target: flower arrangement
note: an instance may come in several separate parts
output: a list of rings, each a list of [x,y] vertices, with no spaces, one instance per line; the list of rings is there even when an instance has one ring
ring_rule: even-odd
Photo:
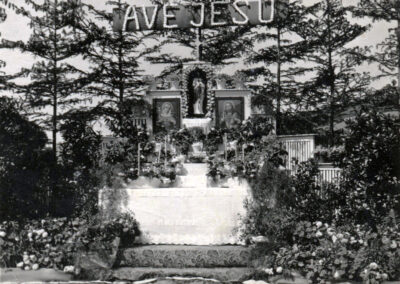
[[[74,258],[77,251],[81,248],[87,247],[91,243],[97,241],[108,243],[117,237],[121,238],[122,242],[132,241],[140,234],[137,223],[131,215],[127,214],[122,214],[110,220],[94,220],[90,221],[80,218],[71,219],[63,218],[36,220],[28,221],[24,223],[13,221],[6,221],[0,224],[0,266],[5,267],[17,267],[26,270],[36,270],[40,268],[53,268],[61,270],[70,270],[74,263]]]
[[[389,279],[398,279],[400,272],[399,262],[400,252],[400,234],[394,230],[383,226],[379,228],[378,232],[374,232],[366,227],[358,226],[337,227],[319,221],[315,222],[299,222],[293,234],[293,243],[276,249],[274,253],[266,256],[258,271],[265,271],[269,269],[266,277],[270,277],[279,268],[293,272],[297,271],[313,283],[319,283],[331,280],[340,281],[338,280],[364,281],[364,283],[379,283]]]

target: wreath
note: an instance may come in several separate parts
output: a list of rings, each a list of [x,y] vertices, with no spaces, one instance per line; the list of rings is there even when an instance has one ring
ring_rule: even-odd
[[[202,66],[194,65],[186,68],[183,72],[183,89],[182,104],[181,108],[183,117],[187,117],[189,113],[189,108],[188,104],[189,98],[189,86],[190,74],[194,71],[199,69],[206,74],[207,86],[207,100],[206,113],[206,117],[212,118],[214,113],[215,107],[215,93],[212,89],[212,83],[211,79],[212,79],[214,74],[213,70],[211,66],[204,65]]]

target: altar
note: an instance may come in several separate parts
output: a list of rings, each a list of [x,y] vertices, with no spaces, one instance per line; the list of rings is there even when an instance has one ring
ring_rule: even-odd
[[[240,237],[240,216],[245,215],[244,202],[250,195],[250,190],[245,182],[233,181],[228,182],[224,187],[211,187],[207,182],[206,172],[207,168],[206,164],[185,164],[188,174],[183,177],[180,187],[172,188],[130,188],[126,189],[127,200],[123,209],[133,212],[136,219],[140,225],[142,236],[137,242],[143,244],[166,244],[209,245],[242,244]]]
[[[121,207],[122,211],[132,212],[139,225],[143,236],[135,241],[142,244],[216,245],[243,244],[240,235],[241,218],[246,214],[245,201],[251,199],[250,187],[244,179],[240,180],[236,177],[222,178],[216,183],[212,176],[210,183],[209,169],[206,163],[211,156],[224,156],[226,161],[228,157],[229,145],[236,145],[234,151],[235,161],[244,160],[244,144],[238,149],[236,141],[228,141],[228,132],[233,132],[244,125],[254,115],[259,115],[261,111],[251,108],[252,91],[246,86],[245,77],[238,72],[234,75],[218,74],[212,65],[204,62],[196,61],[184,64],[181,73],[168,76],[162,80],[151,77],[146,78],[148,88],[143,98],[150,110],[144,118],[140,108],[132,113],[141,115],[137,120],[142,122],[155,146],[152,160],[148,160],[141,165],[141,147],[137,149],[138,178],[122,188],[124,197]],[[223,141],[215,142],[213,154],[207,152],[204,146],[207,135],[215,132],[224,133]],[[170,167],[171,161],[181,159],[185,174],[177,174],[176,169],[172,170],[177,176],[171,177],[167,172],[175,166]],[[179,141],[190,141],[190,146],[185,148],[174,139],[174,135],[190,137]]]

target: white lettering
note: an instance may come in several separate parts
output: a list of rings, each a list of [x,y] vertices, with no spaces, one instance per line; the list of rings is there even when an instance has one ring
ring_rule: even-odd
[[[122,29],[123,32],[126,32],[129,20],[130,21],[135,20],[136,28],[138,30],[140,30],[140,26],[136,11],[136,7],[130,5],[127,9],[125,14],[124,21]],[[130,15],[132,12],[132,16]]]
[[[174,8],[178,6],[175,4],[167,4],[163,6],[164,22],[164,28],[177,28],[178,26],[177,24],[171,25],[168,24],[168,20],[171,19],[175,19],[175,15],[173,14],[168,14],[168,9],[169,7]]]
[[[260,23],[269,23],[273,21],[274,15],[274,4],[275,0],[270,0],[271,2],[271,18],[268,20],[264,20],[263,17],[263,4],[264,0],[258,0],[259,4],[259,19]]]
[[[214,17],[222,14],[219,10],[219,12],[215,11],[215,6],[218,5],[227,4],[227,2],[223,1],[220,1],[216,2],[212,2],[211,5],[211,26],[219,26],[226,25],[227,23],[226,21],[220,22],[216,22]]]
[[[147,7],[154,8],[153,14],[150,21],[149,21],[147,13],[147,8],[143,5],[142,9],[146,25],[148,29],[152,29],[152,28],[154,25],[156,20],[158,9],[158,5],[155,5],[149,6]]]
[[[231,19],[233,20],[233,23],[240,25],[244,25],[248,23],[249,19],[247,15],[243,12],[238,5],[239,2],[245,2],[246,6],[249,6],[249,1],[247,0],[236,0],[233,5],[234,9],[242,16],[244,20],[241,21],[235,18]]]
[[[204,3],[195,3],[191,5],[195,6],[196,6],[196,5],[201,7],[200,12],[200,21],[199,23],[195,23],[195,22],[191,20],[190,23],[192,26],[197,27],[202,27],[204,23],[205,7]]]

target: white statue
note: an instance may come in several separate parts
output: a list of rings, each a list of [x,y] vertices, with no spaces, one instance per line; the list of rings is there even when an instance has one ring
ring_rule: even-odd
[[[194,100],[193,108],[195,116],[196,115],[204,115],[203,105],[205,97],[205,92],[206,88],[204,83],[202,79],[200,78],[194,78],[192,86],[193,86]]]

